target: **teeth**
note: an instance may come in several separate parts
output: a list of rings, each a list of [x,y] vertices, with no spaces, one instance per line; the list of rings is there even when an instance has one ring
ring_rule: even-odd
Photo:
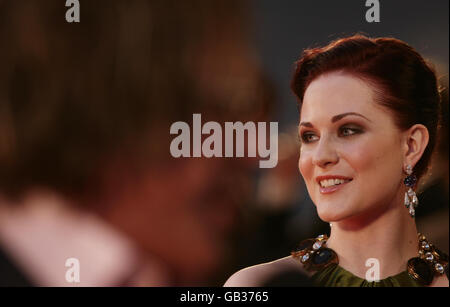
[[[327,179],[329,180],[324,180],[320,181],[320,185],[323,187],[328,187],[330,186],[342,184],[347,182],[350,180],[336,179]]]

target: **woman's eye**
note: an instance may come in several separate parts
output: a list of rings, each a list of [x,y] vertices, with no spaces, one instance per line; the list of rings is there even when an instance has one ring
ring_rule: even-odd
[[[345,127],[341,129],[341,134],[344,136],[350,136],[358,133],[360,131],[357,129],[346,127]]]
[[[310,133],[304,133],[301,138],[302,142],[306,143],[310,143],[310,142],[314,141],[314,137],[317,137],[314,134]]]

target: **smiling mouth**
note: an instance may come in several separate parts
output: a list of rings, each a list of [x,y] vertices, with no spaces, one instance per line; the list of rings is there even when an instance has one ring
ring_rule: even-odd
[[[326,179],[322,180],[319,182],[320,186],[324,188],[327,187],[343,184],[344,184],[351,181],[353,179],[343,179],[338,178],[334,179]]]
[[[326,194],[334,192],[340,189],[348,183],[352,181],[352,179],[348,180],[338,179],[331,179],[327,180],[324,180],[319,183],[320,189],[320,191],[322,194]]]

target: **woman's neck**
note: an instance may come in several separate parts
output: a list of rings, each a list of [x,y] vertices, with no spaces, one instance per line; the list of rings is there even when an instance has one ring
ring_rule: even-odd
[[[406,264],[409,259],[418,255],[418,242],[416,225],[414,220],[409,214],[407,209],[402,205],[401,201],[396,200],[388,209],[376,215],[376,218],[362,217],[356,217],[351,220],[346,220],[332,223],[330,238],[326,245],[338,254],[340,266],[355,275],[361,278],[366,278],[366,274],[371,267],[372,265],[366,267],[366,261],[371,258],[378,260],[380,270],[379,275],[379,280],[396,275],[406,270]]]

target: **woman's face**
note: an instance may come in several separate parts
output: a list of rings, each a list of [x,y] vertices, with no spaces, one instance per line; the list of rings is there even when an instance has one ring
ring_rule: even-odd
[[[385,211],[401,197],[400,188],[403,176],[402,133],[394,124],[393,118],[388,110],[376,104],[372,88],[362,80],[347,74],[335,72],[320,76],[311,83],[306,90],[301,111],[299,130],[301,145],[299,163],[299,169],[305,181],[310,197],[316,206],[321,219],[328,222],[334,222],[379,214]],[[335,179],[344,179],[337,186]],[[331,178],[333,182],[320,181]]]

